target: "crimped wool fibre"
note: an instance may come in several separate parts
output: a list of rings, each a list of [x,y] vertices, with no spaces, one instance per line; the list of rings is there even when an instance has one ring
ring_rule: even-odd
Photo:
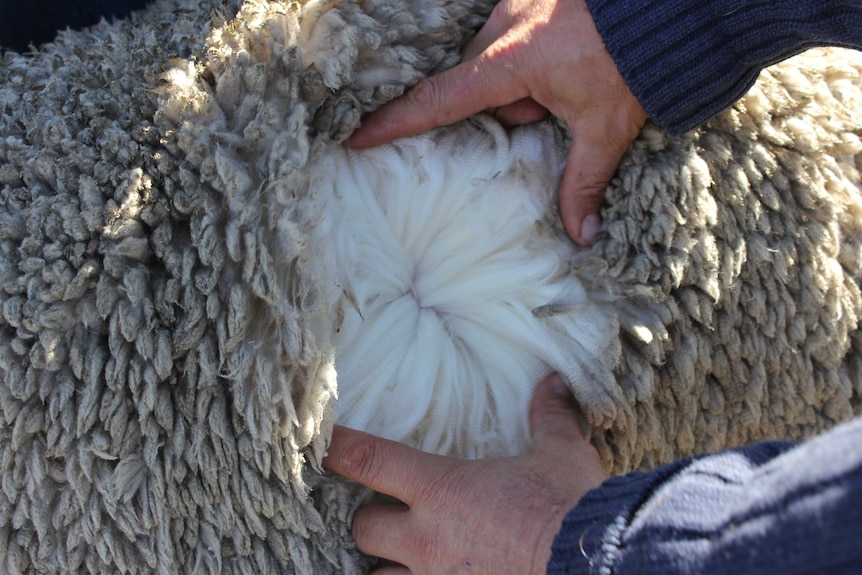
[[[367,151],[353,151],[335,146],[313,170],[317,192],[327,194],[328,225],[320,227],[321,240],[331,238],[342,296],[335,347],[339,397],[335,405],[338,423],[418,446],[427,451],[472,457],[521,453],[529,440],[528,405],[535,383],[552,370],[562,372],[574,386],[608,384],[594,375],[611,331],[611,322],[570,269],[578,247],[548,222],[564,158],[549,126],[518,129],[510,136],[493,120],[485,118]]]

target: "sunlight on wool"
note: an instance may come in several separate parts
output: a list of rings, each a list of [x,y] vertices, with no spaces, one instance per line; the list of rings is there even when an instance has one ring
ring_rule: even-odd
[[[315,190],[326,198],[328,223],[320,228],[320,242],[331,242],[342,296],[336,345],[336,365],[339,398],[335,406],[338,423],[415,445],[427,451],[473,457],[523,452],[529,441],[528,406],[536,382],[554,369],[572,380],[584,380],[582,365],[599,365],[612,324],[570,269],[578,248],[548,220],[564,159],[549,126],[522,128],[509,135],[495,122],[487,118],[361,152],[333,147],[313,169]]]

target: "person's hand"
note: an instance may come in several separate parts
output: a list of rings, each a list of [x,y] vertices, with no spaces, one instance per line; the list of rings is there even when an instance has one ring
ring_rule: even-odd
[[[368,115],[346,143],[352,148],[366,148],[457,121],[484,110],[492,111],[502,123],[509,125],[528,123],[542,119],[548,110],[568,125],[574,139],[560,188],[560,209],[564,225],[572,238],[581,245],[590,245],[601,224],[599,213],[604,200],[604,191],[628,145],[635,139],[647,115],[624,81],[607,51],[583,0],[503,0],[494,10],[489,20],[467,47],[461,64],[437,76],[425,79],[404,95]]]
[[[398,499],[405,504],[378,504],[360,508],[353,519],[352,532],[359,551],[393,562],[375,573],[449,573],[469,570],[474,573],[517,574],[545,573],[554,538],[566,513],[577,504],[582,495],[606,479],[595,448],[583,437],[579,411],[571,394],[557,375],[545,379],[536,390],[530,406],[532,447],[525,455],[497,460],[464,460],[428,454],[391,441],[337,426],[324,465],[330,470]]]

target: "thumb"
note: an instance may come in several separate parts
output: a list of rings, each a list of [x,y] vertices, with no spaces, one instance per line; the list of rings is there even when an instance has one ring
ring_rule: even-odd
[[[602,140],[582,133],[573,133],[574,137],[563,176],[559,192],[559,207],[564,226],[574,241],[581,246],[588,247],[592,244],[601,226],[600,210],[604,202],[605,190],[616,169],[625,150],[608,149],[601,144]]]
[[[560,375],[555,373],[550,375],[540,382],[535,391],[531,401],[529,413],[532,439],[534,445],[547,444],[548,440],[553,438],[566,444],[585,439],[582,430],[585,426],[585,419],[578,406],[573,395]]]

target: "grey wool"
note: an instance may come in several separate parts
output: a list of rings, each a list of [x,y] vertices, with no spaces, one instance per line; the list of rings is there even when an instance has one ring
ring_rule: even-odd
[[[371,564],[354,549],[347,528],[361,490],[320,471],[333,420],[338,297],[313,234],[322,217],[309,165],[358,126],[361,117],[422,78],[457,63],[460,47],[481,25],[493,6],[480,0],[388,0],[309,2],[159,0],[126,20],[60,36],[34,53],[4,54],[0,77],[0,573],[359,573]],[[570,266],[614,318],[613,377],[601,380],[603,389],[578,397],[593,428],[593,438],[609,471],[622,472],[664,463],[682,455],[768,438],[804,438],[861,412],[862,342],[858,327],[862,306],[862,55],[842,50],[814,50],[767,70],[746,98],[698,130],[675,139],[649,124],[628,152],[608,190],[604,229],[593,248],[579,253]]]
[[[611,292],[624,297],[616,303],[621,325],[622,354],[614,372],[623,397],[605,434],[593,437],[613,456],[612,470],[650,468],[684,455],[727,448],[765,439],[803,439],[860,413],[862,334],[858,331],[862,308],[862,177],[862,54],[847,50],[815,49],[763,71],[757,84],[735,106],[682,138],[673,138],[649,125],[630,149],[607,191],[606,232],[590,253],[587,267]]]

